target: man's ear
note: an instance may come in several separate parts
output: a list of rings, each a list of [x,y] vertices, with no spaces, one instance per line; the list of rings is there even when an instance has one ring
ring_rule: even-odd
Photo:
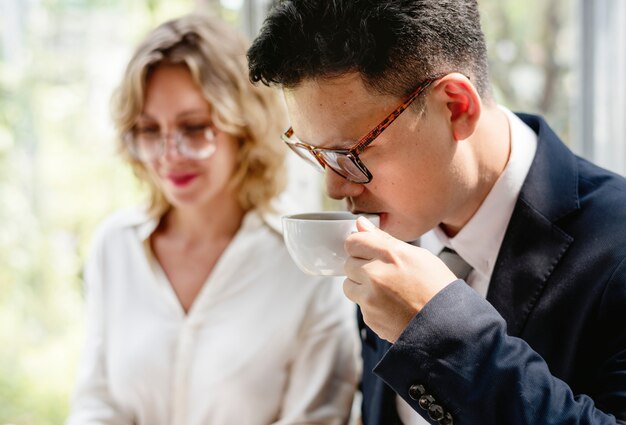
[[[482,110],[482,103],[478,93],[467,77],[458,73],[453,73],[447,75],[438,81],[434,89],[440,101],[444,102],[449,115],[449,119],[453,136],[456,141],[467,139],[474,133]]]

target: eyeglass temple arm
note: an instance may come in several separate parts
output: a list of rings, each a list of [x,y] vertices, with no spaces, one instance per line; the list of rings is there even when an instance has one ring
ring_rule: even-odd
[[[361,141],[356,146],[352,148],[352,151],[359,154],[377,137],[390,125],[394,122],[403,111],[408,108],[415,99],[428,87],[436,80],[442,77],[434,77],[428,79],[422,84],[417,87],[407,98],[404,102],[400,105],[380,123],[361,139]]]

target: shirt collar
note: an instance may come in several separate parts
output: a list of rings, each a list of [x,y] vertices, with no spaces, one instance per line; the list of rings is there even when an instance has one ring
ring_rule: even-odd
[[[159,223],[160,219],[154,218],[150,218],[146,213],[145,219],[141,222],[135,224],[135,230],[139,239],[143,242],[147,241],[151,235],[156,229]]]
[[[509,159],[502,173],[485,199],[475,214],[454,238],[448,238],[438,225],[434,230],[436,236],[444,245],[454,250],[479,273],[490,278],[510,219],[522,186],[534,158],[537,146],[537,135],[520,119],[508,109],[500,107],[505,113],[509,122],[511,146]]]

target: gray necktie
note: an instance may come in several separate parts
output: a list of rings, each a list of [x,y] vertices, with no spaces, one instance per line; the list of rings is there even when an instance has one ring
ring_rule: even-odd
[[[472,269],[472,267],[459,256],[454,250],[444,247],[438,256],[455,275],[457,278],[462,279],[466,281]]]

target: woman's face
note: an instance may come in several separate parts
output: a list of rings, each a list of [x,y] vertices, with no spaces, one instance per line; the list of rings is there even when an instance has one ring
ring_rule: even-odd
[[[144,109],[137,123],[137,131],[147,134],[159,134],[167,139],[165,150],[160,157],[145,163],[151,177],[171,205],[176,208],[194,208],[203,207],[220,202],[236,202],[236,195],[228,184],[235,170],[238,144],[235,138],[216,129],[211,123],[211,107],[194,81],[187,67],[183,65],[161,64],[151,74],[146,85]],[[192,159],[184,155],[176,145],[175,134],[195,132],[204,127],[211,129],[214,135],[215,150],[206,159]]]

